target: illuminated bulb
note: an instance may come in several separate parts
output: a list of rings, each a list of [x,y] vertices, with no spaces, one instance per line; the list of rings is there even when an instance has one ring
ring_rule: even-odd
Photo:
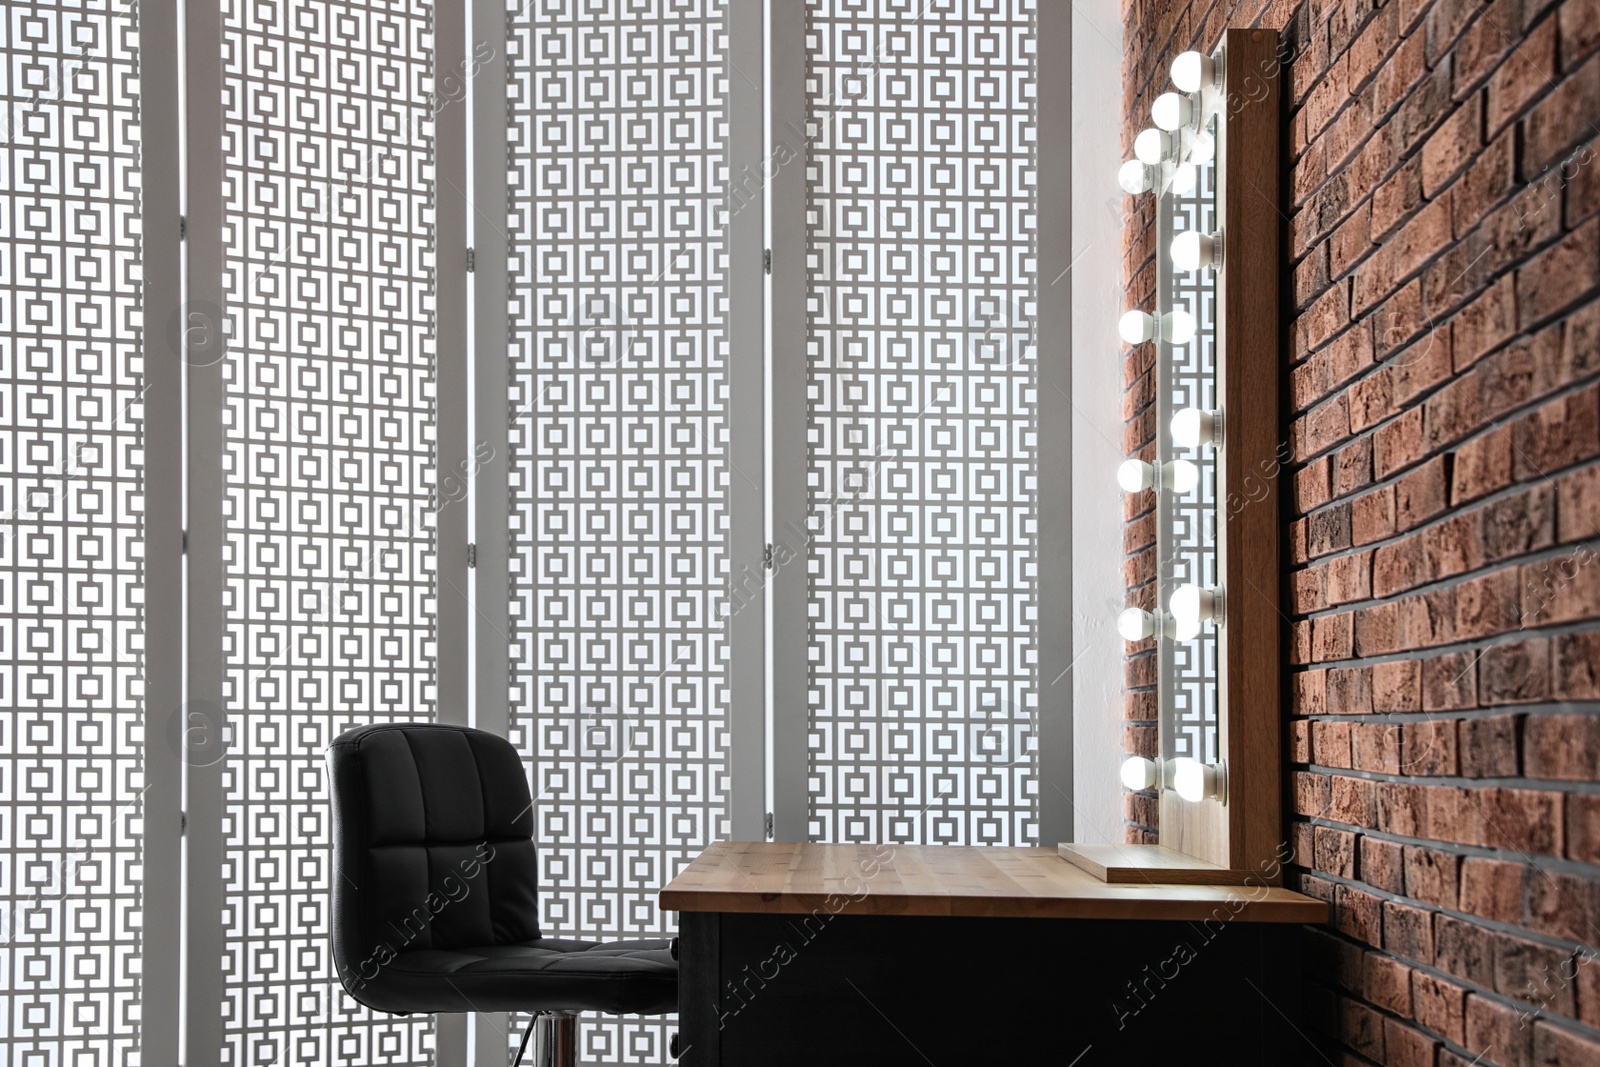
[[[1198,182],[1197,168],[1191,164],[1183,163],[1174,169],[1171,181],[1171,189],[1174,194],[1181,196],[1187,196],[1193,193]]]
[[[1190,97],[1179,93],[1169,92],[1161,95],[1154,101],[1151,111],[1152,118],[1157,128],[1166,131],[1175,131],[1191,123],[1194,111]]]
[[[1118,171],[1118,183],[1124,191],[1131,195],[1137,195],[1150,191],[1155,185],[1155,179],[1150,166],[1135,158],[1124,163]]]
[[[1220,417],[1218,413],[1196,408],[1184,408],[1175,413],[1170,422],[1171,437],[1176,446],[1188,448],[1197,448],[1203,445],[1216,444],[1220,437]]]
[[[1170,253],[1173,264],[1177,269],[1188,272],[1196,271],[1204,267],[1215,267],[1220,260],[1221,239],[1218,234],[1204,234],[1198,231],[1185,231],[1175,236],[1170,245]]]
[[[1172,787],[1183,800],[1195,804],[1212,797],[1225,801],[1226,774],[1223,765],[1208,765],[1188,757],[1179,757],[1171,761]]]
[[[1118,482],[1123,491],[1129,493],[1136,493],[1153,487],[1155,480],[1154,470],[1150,464],[1136,459],[1131,459],[1122,463],[1118,468],[1117,477]]]
[[[1196,331],[1195,319],[1189,313],[1181,309],[1174,309],[1163,317],[1163,337],[1175,345],[1185,345],[1194,338]]]
[[[1157,129],[1146,129],[1137,136],[1134,143],[1135,156],[1148,165],[1155,166],[1167,159],[1172,147],[1173,139],[1167,132]]]
[[[1221,590],[1191,585],[1184,585],[1175,590],[1170,598],[1168,608],[1174,620],[1175,635],[1179,640],[1190,641],[1199,634],[1203,622],[1213,620],[1219,623],[1223,620],[1223,595]]]
[[[1174,492],[1181,495],[1186,495],[1192,492],[1198,484],[1200,475],[1199,468],[1190,461],[1179,459],[1166,464],[1165,484]]]
[[[1132,345],[1141,344],[1154,338],[1156,325],[1154,317],[1142,311],[1134,310],[1126,313],[1119,321],[1119,334],[1126,343]]]
[[[1144,757],[1132,756],[1123,762],[1120,771],[1121,781],[1127,789],[1135,791],[1145,790],[1153,787],[1159,779],[1160,767],[1157,762]]]
[[[1201,164],[1208,164],[1215,158],[1215,139],[1209,132],[1203,131],[1195,136],[1192,142],[1188,158],[1192,163]]]
[[[1118,483],[1125,492],[1132,493],[1154,488],[1168,488],[1180,494],[1186,494],[1192,491],[1199,482],[1199,468],[1187,460],[1175,460],[1158,468],[1142,460],[1128,459],[1120,465],[1117,472]]]
[[[1120,634],[1126,642],[1137,642],[1153,637],[1160,627],[1158,616],[1138,608],[1129,608],[1119,613],[1117,626]]]
[[[1216,73],[1214,59],[1195,51],[1187,51],[1176,57],[1171,67],[1171,81],[1181,91],[1187,93],[1198,92],[1203,88],[1212,86],[1215,82]]]

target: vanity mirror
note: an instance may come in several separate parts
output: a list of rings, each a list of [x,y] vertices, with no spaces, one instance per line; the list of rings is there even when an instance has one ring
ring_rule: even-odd
[[[1140,133],[1117,178],[1127,193],[1156,197],[1156,305],[1128,310],[1118,326],[1126,344],[1156,346],[1157,440],[1153,459],[1130,458],[1117,473],[1125,493],[1155,493],[1158,575],[1153,610],[1130,606],[1117,621],[1127,642],[1154,642],[1159,696],[1159,760],[1133,756],[1123,765],[1123,784],[1159,793],[1159,845],[1061,845],[1062,856],[1109,881],[1276,883],[1281,853],[1279,531],[1277,484],[1280,450],[1278,301],[1280,271],[1278,34],[1267,30],[1228,30],[1213,54],[1184,53],[1171,65],[1172,86],[1152,104],[1153,127]]]

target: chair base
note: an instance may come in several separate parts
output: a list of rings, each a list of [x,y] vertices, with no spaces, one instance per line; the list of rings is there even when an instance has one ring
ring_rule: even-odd
[[[570,1014],[538,1014],[530,1024],[533,1047],[529,1067],[574,1067],[576,1060],[577,1016]],[[528,1042],[525,1033],[524,1046]],[[519,1050],[519,1063],[522,1056]]]

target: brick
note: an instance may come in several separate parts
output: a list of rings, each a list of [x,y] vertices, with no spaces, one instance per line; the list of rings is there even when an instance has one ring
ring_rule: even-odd
[[[1353,655],[1367,657],[1398,651],[1400,647],[1398,606],[1393,602],[1359,609],[1354,616],[1354,632]],[[1374,687],[1374,709],[1379,710],[1376,705],[1376,690]]]
[[[1422,161],[1420,157],[1414,157],[1374,191],[1371,204],[1370,233],[1373,240],[1380,241],[1390,234],[1396,226],[1423,202],[1422,187]]]
[[[1398,774],[1401,770],[1401,725],[1396,723],[1353,724],[1351,732],[1352,764],[1355,769],[1384,774]]]
[[[1350,432],[1359,433],[1387,418],[1394,410],[1392,371],[1387,366],[1354,383],[1346,395]]]
[[[1384,947],[1389,951],[1421,963],[1430,963],[1434,960],[1433,911],[1396,901],[1385,901],[1383,908],[1383,925]],[[1415,1001],[1415,985],[1413,981],[1413,998]]]
[[[1331,790],[1331,779],[1328,775],[1311,772],[1297,772],[1294,776],[1295,802],[1294,810],[1297,815],[1312,817],[1320,817],[1325,815],[1329,807]]]
[[[1296,508],[1302,514],[1308,513],[1329,500],[1329,466],[1327,458],[1323,457],[1308,464],[1296,472],[1294,478]]]
[[[1357,546],[1368,544],[1392,536],[1396,529],[1394,486],[1387,486],[1356,498],[1350,504],[1350,534],[1352,543]],[[1600,519],[1600,503],[1595,508],[1596,517]]]
[[[1395,486],[1395,507],[1396,529],[1402,531],[1410,529],[1444,511],[1447,505],[1447,458],[1439,455],[1400,479]]]
[[[1516,130],[1512,127],[1494,138],[1474,160],[1452,188],[1451,199],[1453,231],[1458,237],[1468,234],[1494,210],[1504,203],[1519,185],[1516,164]]]
[[[1493,636],[1517,628],[1523,620],[1521,576],[1516,567],[1467,581],[1455,588],[1455,622],[1453,634],[1457,639],[1464,640]]]
[[[1384,1022],[1385,1067],[1435,1067],[1435,1058],[1439,1043],[1416,1029],[1396,1019],[1386,1018]]]
[[[1485,558],[1482,531],[1482,515],[1468,512],[1456,514],[1423,530],[1420,535],[1424,559],[1423,577],[1428,581],[1435,581],[1480,568]]]
[[[1319,662],[1347,659],[1353,654],[1353,631],[1354,617],[1349,614],[1321,616],[1314,621],[1312,658]]]
[[[1418,396],[1430,391],[1451,377],[1453,369],[1450,329],[1437,326],[1430,321],[1428,328],[1408,346],[1394,354],[1389,362],[1393,401],[1396,406],[1407,406]]]
[[[1556,45],[1556,19],[1547,19],[1531,33],[1518,42],[1491,77],[1487,90],[1486,127],[1492,137],[1530,102],[1555,81],[1557,72]],[[1516,41],[1515,34],[1503,38],[1508,41]]]
[[[1562,978],[1563,972],[1569,969],[1572,952],[1507,934],[1497,934],[1494,940],[1495,962],[1495,990],[1506,996],[1527,1002],[1536,1010],[1543,1008],[1569,1017],[1573,1015],[1575,1000],[1570,982]]]
[[[1329,607],[1371,598],[1372,553],[1368,551],[1333,558],[1329,563],[1326,595]]]
[[[1520,418],[1512,429],[1512,440],[1515,453],[1512,469],[1519,483],[1528,478],[1540,477],[1600,453],[1600,390],[1589,389],[1555,400]]]
[[[1290,740],[1291,762],[1305,764],[1311,762],[1311,740],[1310,721],[1298,719],[1290,722]]]
[[[1534,107],[1523,120],[1524,134],[1523,174],[1525,179],[1536,175],[1557,161],[1578,144],[1586,141],[1594,134],[1589,122],[1593,116],[1600,113],[1600,55],[1593,56]]]
[[[1547,196],[1541,189],[1530,187],[1490,213],[1423,273],[1422,281],[1423,301],[1434,315],[1443,316],[1475,295],[1507,269],[1525,259],[1531,251],[1546,244],[1560,232],[1560,220],[1557,212],[1547,209]]]
[[[1371,675],[1369,667],[1354,668],[1337,668],[1329,670],[1327,678],[1327,687],[1328,712],[1334,714],[1359,715],[1371,714],[1372,709]]]
[[[1420,664],[1414,660],[1375,664],[1372,670],[1373,686],[1373,707],[1376,712],[1400,712],[1421,710],[1421,675]]]
[[[1417,837],[1425,833],[1429,814],[1427,810],[1428,794],[1421,786],[1407,783],[1381,783],[1376,790],[1378,828],[1384,832],[1400,836]]]
[[[1357,848],[1356,843],[1357,835],[1351,832],[1328,827],[1317,826],[1313,835],[1313,861],[1317,870],[1347,879],[1356,879]]]
[[[1420,971],[1413,971],[1412,978],[1414,1015],[1418,1023],[1449,1041],[1461,1045],[1465,1040],[1465,1009],[1466,989],[1444,979],[1428,975]]]
[[[1575,229],[1586,218],[1600,209],[1600,167],[1595,166],[1596,159],[1600,156],[1600,142],[1592,141],[1573,152],[1563,163],[1561,169],[1562,178],[1567,182],[1565,225],[1570,229]]]
[[[1491,646],[1485,649],[1479,662],[1479,702],[1484,706],[1506,704],[1539,702],[1549,699],[1550,659],[1549,643],[1545,640],[1531,640]]]
[[[1558,535],[1561,543],[1600,536],[1600,465],[1593,465],[1565,474],[1557,480],[1558,510],[1560,518]],[[1352,518],[1353,529],[1358,532],[1360,528],[1359,514]],[[1361,498],[1353,503],[1353,510],[1359,507]],[[1357,535],[1357,543],[1362,543]]]
[[[1548,484],[1536,484],[1532,490],[1495,502],[1478,514],[1479,536],[1483,558],[1488,561],[1497,561],[1548,547],[1554,543],[1556,494]]]
[[[1460,872],[1460,910],[1478,916],[1513,925],[1520,923],[1523,915],[1523,878],[1525,868],[1520,864],[1483,857],[1473,857],[1463,859]]]
[[[1418,273],[1452,241],[1452,224],[1448,192],[1423,208],[1394,234],[1354,271],[1350,310],[1357,313],[1365,312],[1400,284]]]
[[[1476,679],[1476,658],[1474,654],[1461,652],[1431,658],[1422,662],[1422,681],[1423,711],[1453,710],[1477,706]]]
[[[1367,1001],[1398,1015],[1409,1016],[1412,1010],[1410,977],[1411,969],[1400,961],[1370,952],[1366,957],[1364,996]]]
[[[1403,892],[1403,866],[1402,845],[1364,835],[1359,838],[1359,876],[1361,880],[1375,887],[1397,895]],[[1318,863],[1318,869],[1332,871]]]
[[[1545,625],[1600,617],[1600,567],[1594,566],[1597,554],[1586,545],[1580,545],[1578,549],[1564,556],[1523,566],[1521,570],[1521,617],[1526,625]]]
[[[1444,915],[1435,916],[1435,966],[1444,972],[1485,988],[1493,988],[1493,948],[1489,931],[1478,925]]]
[[[1466,777],[1478,778],[1497,777],[1515,777],[1519,772],[1519,750],[1518,715],[1498,715],[1489,717],[1462,719],[1458,725],[1458,743],[1461,774]]]
[[[1404,846],[1404,864],[1406,895],[1420,901],[1452,909],[1456,907],[1458,899],[1458,867],[1460,858],[1452,854],[1419,846]]]
[[[1590,714],[1529,715],[1524,727],[1525,772],[1529,777],[1563,780],[1586,781],[1600,780],[1600,715]]]
[[[1425,777],[1454,776],[1458,771],[1456,720],[1452,719],[1431,719],[1403,724],[1402,767],[1406,774]]]
[[[1556,856],[1563,855],[1563,797],[1560,793],[1529,789],[1494,788],[1468,792],[1482,818],[1484,829],[1483,843],[1491,847],[1515,849],[1522,852]]]
[[[1496,428],[1461,445],[1454,454],[1453,477],[1451,492],[1452,502],[1457,504],[1469,502],[1511,484],[1512,458],[1512,433],[1506,428]]]
[[[1556,314],[1595,292],[1600,285],[1600,218],[1591,221],[1536,257],[1516,272],[1519,321],[1526,327]]]
[[[1337,504],[1314,513],[1307,518],[1306,536],[1308,557],[1314,558],[1351,547],[1351,512],[1348,504]]]
[[[1335,230],[1329,239],[1329,268],[1331,276],[1336,278],[1345,274],[1353,264],[1362,259],[1373,246],[1370,219],[1370,204],[1363,204],[1342,224]]]
[[[1471,993],[1467,998],[1466,1021],[1466,1044],[1469,1049],[1493,1049],[1494,1062],[1505,1067],[1527,1067],[1531,1063],[1532,1045],[1532,1032],[1522,1026],[1519,1011],[1500,1003]]]
[[[1400,631],[1402,644],[1407,647],[1420,648],[1446,643],[1455,639],[1457,627],[1456,618],[1458,611],[1455,588],[1449,587],[1399,601]]]
[[[1317,721],[1312,723],[1312,739],[1313,761],[1319,765],[1337,768],[1350,768],[1352,763],[1352,755],[1349,722]]]
[[[1600,700],[1600,632],[1589,632],[1563,635],[1554,639],[1552,674],[1555,699],[1564,700]]]
[[[1600,955],[1596,955],[1593,948],[1582,946],[1574,958],[1576,995],[1577,999],[1577,1019],[1594,1028],[1600,1021]]]
[[[1561,55],[1560,60],[1562,69],[1570,69],[1574,61],[1600,41],[1600,0],[1568,0],[1558,8],[1559,33],[1561,41]]]
[[[1454,178],[1481,147],[1482,105],[1480,96],[1474,95],[1467,98],[1425,142],[1422,152],[1422,182],[1424,194],[1431,199]]]
[[[1566,1067],[1570,1065],[1600,1063],[1600,1042],[1561,1027],[1550,1021],[1539,1019],[1533,1023],[1533,1063],[1538,1067]]]
[[[1525,925],[1534,931],[1576,942],[1591,943],[1600,918],[1600,881],[1560,871],[1549,871],[1528,880],[1528,910]]]
[[[1372,483],[1372,438],[1367,435],[1334,452],[1331,458],[1331,482],[1333,493],[1342,496]]]
[[[1424,431],[1424,409],[1420,407],[1408,410],[1376,430],[1373,445],[1374,477],[1384,479],[1417,461],[1427,452],[1427,444]]]
[[[1517,309],[1513,275],[1506,275],[1461,310],[1451,321],[1452,353],[1456,371],[1463,370],[1475,364],[1485,355],[1499,348],[1517,332]]]
[[[1354,1051],[1371,1059],[1381,1061],[1384,1055],[1384,1017],[1366,1005],[1353,999],[1341,997],[1338,1006],[1338,1036],[1340,1041]]]
[[[1329,797],[1326,810],[1328,820],[1364,827],[1374,827],[1377,822],[1377,785],[1371,780],[1346,776],[1333,776],[1329,784]]]
[[[1335,928],[1340,932],[1362,943],[1376,947],[1381,944],[1381,902],[1378,897],[1349,886],[1339,885],[1335,887]]]
[[[1381,546],[1374,551],[1373,589],[1375,596],[1386,597],[1425,583],[1428,573],[1425,541],[1419,535]]]

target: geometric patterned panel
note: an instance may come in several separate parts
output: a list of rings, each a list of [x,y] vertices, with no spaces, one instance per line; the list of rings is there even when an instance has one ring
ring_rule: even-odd
[[[1165,609],[1174,589],[1189,584],[1211,587],[1218,585],[1217,561],[1216,447],[1183,448],[1173,444],[1164,420],[1158,431],[1164,462],[1179,458],[1194,463],[1201,473],[1197,487],[1189,493],[1161,492],[1158,503],[1162,543],[1159,600]],[[1208,622],[1191,641],[1166,639],[1160,642],[1165,758],[1190,757],[1212,764],[1218,760],[1218,631]],[[1210,411],[1216,409],[1216,272],[1208,267],[1190,272],[1171,266],[1158,280],[1160,308],[1180,308],[1194,317],[1195,337],[1184,345],[1160,342],[1160,375],[1166,394],[1165,416],[1188,406]],[[1191,164],[1195,180],[1185,193],[1169,186],[1159,197],[1159,240],[1164,251],[1178,233],[1194,230],[1207,234],[1218,231],[1215,156]]]
[[[137,1062],[140,944],[139,801],[142,790],[142,375],[136,5],[107,0],[9,6],[0,33],[0,511],[0,869],[0,1042],[6,1063],[34,1067],[129,1067]]]
[[[1023,845],[1036,840],[1037,576],[1035,270],[1035,3],[1030,0],[807,0],[807,299],[809,539],[809,831],[815,840]]]
[[[512,738],[533,765],[543,925],[547,933],[598,939],[669,935],[674,917],[658,909],[655,894],[709,842],[729,835],[727,642],[718,606],[727,598],[727,271],[723,218],[727,76],[720,43],[727,33],[722,0],[512,0],[508,5],[509,62],[511,371]],[[588,1016],[580,1022],[579,1059],[596,1064],[665,1063],[673,1018]]]
[[[430,718],[435,708],[432,499],[434,447],[432,8],[419,0],[273,3],[231,0],[223,5],[224,290],[228,297],[229,347],[223,366],[226,384],[225,695],[231,732],[223,778],[225,794],[224,1063],[252,1067],[282,1063],[424,1064],[431,1056],[431,1019],[369,1013],[342,991],[329,954],[330,830],[322,751],[341,731],[366,722]]]

